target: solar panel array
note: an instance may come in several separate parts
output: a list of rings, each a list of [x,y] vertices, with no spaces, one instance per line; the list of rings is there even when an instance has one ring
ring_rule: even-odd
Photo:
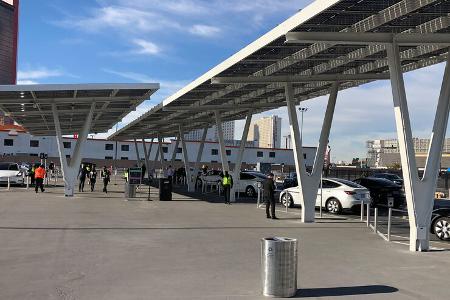
[[[321,42],[321,43],[287,44],[285,34],[289,32],[349,32],[362,33],[366,32],[399,33],[448,33],[450,22],[450,1],[446,0],[318,0],[273,30],[196,80],[109,138],[121,139],[156,137],[157,133],[167,137],[176,136],[180,123],[186,131],[201,128],[214,124],[214,111],[172,111],[179,106],[187,106],[198,107],[206,105],[222,105],[227,104],[234,107],[221,113],[224,121],[243,119],[252,104],[270,103],[275,107],[285,106],[284,83],[262,84],[234,84],[212,85],[211,78],[219,77],[338,74],[376,74],[388,72],[387,54],[384,45],[346,45]],[[400,47],[403,70],[407,72],[442,62],[447,58],[448,46],[440,45],[412,45]],[[329,93],[331,82],[305,82],[294,84],[297,102],[318,97]],[[341,82],[340,90],[366,84],[368,80]],[[265,107],[259,108],[255,105],[254,113],[265,111],[273,108]]]

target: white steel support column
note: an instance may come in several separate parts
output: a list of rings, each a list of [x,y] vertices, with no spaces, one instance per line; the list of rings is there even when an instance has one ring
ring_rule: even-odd
[[[199,164],[200,164],[204,149],[204,146],[207,134],[208,128],[204,128],[201,140],[199,147],[195,164],[194,169],[194,187],[195,187],[197,183],[196,180],[199,169]]]
[[[285,90],[293,147],[298,183],[299,194],[302,207],[302,223],[315,222],[315,204],[319,186],[324,160],[325,152],[328,142],[336,103],[339,85],[336,81],[332,86],[330,95],[321,132],[319,143],[315,157],[314,165],[310,175],[306,170],[303,154],[303,146],[300,137],[299,127],[292,83],[286,83]]]
[[[222,122],[221,116],[219,111],[215,111],[216,127],[217,125],[218,137],[219,141],[221,158],[222,162],[222,170],[223,172],[227,171],[229,172],[230,171],[227,157],[226,152],[225,142],[223,133]]]
[[[230,194],[230,201],[232,202],[236,202],[235,195],[235,187],[239,187],[240,179],[240,173],[242,164],[243,156],[251,123],[253,113],[251,110],[247,115],[243,133],[241,139],[240,146],[233,174],[234,174],[234,186]]]
[[[149,180],[151,175],[150,164],[150,155],[152,147],[153,141],[154,139],[152,138],[149,151],[147,153],[147,147],[145,142],[145,138],[142,138],[143,148],[144,153],[145,157],[145,163],[147,171],[148,176]]]
[[[394,109],[399,145],[406,198],[408,210],[410,229],[410,251],[425,251],[429,250],[429,241],[431,217],[434,199],[434,194],[436,186],[438,173],[448,121],[450,106],[450,58],[448,58],[434,122],[433,130],[423,179],[419,179],[409,114],[398,44],[388,44],[387,48],[389,64],[394,105]]]
[[[186,181],[188,189],[188,193],[192,191],[192,184],[190,168],[188,154],[185,140],[183,131],[182,130],[181,126],[179,126],[179,140],[181,140],[183,156],[183,159],[185,167],[186,177]]]
[[[135,151],[136,151],[137,163],[137,167],[141,167],[141,162],[139,150],[137,141],[138,140],[134,139]]]
[[[164,170],[164,154],[162,146],[163,140],[159,134],[158,137],[158,151],[155,161],[158,159],[158,154],[159,152],[160,157],[161,169]]]
[[[64,189],[65,196],[70,197],[74,196],[74,189],[76,182],[77,176],[82,158],[81,153],[82,149],[86,143],[89,132],[91,128],[95,107],[95,101],[92,104],[81,133],[78,135],[78,139],[76,143],[74,151],[70,164],[67,163],[67,159],[64,153],[64,149],[61,126],[60,123],[59,116],[56,104],[52,102],[52,112],[54,120],[58,150],[60,156],[61,166],[65,188]]]
[[[171,164],[173,168],[174,164],[176,158],[177,150],[179,146],[180,141],[180,137],[179,134],[176,138],[176,140],[175,147],[174,147],[171,159]]]

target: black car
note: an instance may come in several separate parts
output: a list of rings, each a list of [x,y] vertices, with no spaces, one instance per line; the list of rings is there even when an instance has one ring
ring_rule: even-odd
[[[366,178],[361,178],[354,180],[354,182],[365,187],[369,189],[372,200],[372,206],[383,205],[388,205],[388,198],[392,197],[394,201],[394,208],[398,208],[405,204],[405,198],[402,187],[389,180],[381,178],[368,177]]]
[[[386,173],[376,173],[371,176],[371,177],[378,178],[383,178],[391,181],[401,186],[403,186],[403,179],[397,175],[396,174]]]
[[[290,174],[290,176],[285,178],[283,182],[283,187],[281,188],[286,189],[292,187],[298,186],[297,175],[296,173],[292,173],[294,174]]]
[[[431,227],[430,229],[431,233],[435,234],[437,238],[443,240],[450,241],[450,200],[446,200],[436,199],[434,205],[432,214]]]

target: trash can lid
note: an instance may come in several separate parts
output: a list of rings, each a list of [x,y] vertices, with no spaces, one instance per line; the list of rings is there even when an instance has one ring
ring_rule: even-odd
[[[298,240],[296,239],[285,237],[267,237],[262,239],[264,241],[283,242],[295,242]]]

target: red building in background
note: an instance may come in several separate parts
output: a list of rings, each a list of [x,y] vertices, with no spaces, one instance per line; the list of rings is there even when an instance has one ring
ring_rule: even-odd
[[[11,84],[16,84],[17,80],[17,56],[18,34],[18,30],[19,0],[0,0],[0,85]],[[14,122],[9,118],[4,116],[0,110],[0,125],[11,124]]]

